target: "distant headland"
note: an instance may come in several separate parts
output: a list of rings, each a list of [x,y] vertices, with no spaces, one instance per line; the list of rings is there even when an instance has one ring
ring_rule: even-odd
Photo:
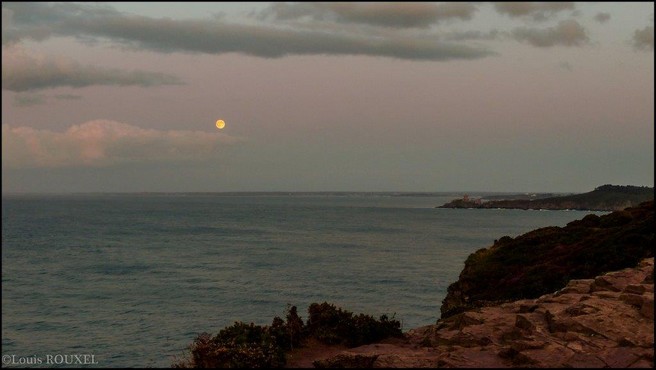
[[[522,194],[507,196],[502,199],[498,197],[480,198],[470,198],[467,194],[462,198],[453,200],[435,208],[480,208],[501,209],[566,210],[564,209],[595,211],[613,211],[635,206],[643,202],[654,199],[654,188],[625,185],[613,185],[607,184],[598,187],[587,193],[556,196],[552,194],[534,194],[530,195]]]

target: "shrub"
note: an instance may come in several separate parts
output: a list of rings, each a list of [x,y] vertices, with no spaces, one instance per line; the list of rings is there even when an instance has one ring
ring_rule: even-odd
[[[279,347],[286,351],[291,350],[300,345],[303,338],[305,326],[302,320],[298,315],[296,306],[288,306],[287,310],[286,321],[284,321],[278,317],[274,318],[269,330],[272,336],[274,336]]]
[[[622,226],[631,222],[633,218],[630,212],[625,210],[623,211],[617,211],[607,215],[600,217],[600,226],[603,228],[617,227]]]
[[[308,335],[313,337],[326,344],[344,344],[349,347],[353,347],[378,341],[391,336],[402,336],[399,320],[390,319],[385,315],[381,316],[379,320],[374,319],[371,315],[360,314],[356,316],[351,312],[338,308],[331,304],[325,302],[321,304],[313,303],[308,309],[309,316],[307,325]]]
[[[282,367],[285,363],[284,352],[272,334],[269,327],[237,322],[233,325],[225,328],[212,339],[208,333],[200,334],[194,341],[189,349],[191,359],[174,364],[173,367],[184,368],[265,368]]]
[[[189,347],[188,358],[172,363],[174,368],[269,368],[282,367],[286,364],[285,353],[301,345],[308,337],[313,337],[326,344],[344,344],[350,347],[371,343],[392,336],[401,336],[400,322],[383,315],[376,321],[372,316],[361,314],[355,315],[325,302],[321,304],[313,303],[308,309],[309,316],[307,325],[304,325],[303,320],[299,317],[295,306],[287,306],[286,321],[278,317],[274,317],[271,326],[262,326],[240,322],[223,329],[213,338],[207,333],[200,334]]]

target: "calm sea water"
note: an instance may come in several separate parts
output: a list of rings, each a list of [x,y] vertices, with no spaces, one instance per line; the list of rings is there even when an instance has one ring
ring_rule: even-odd
[[[402,320],[404,330],[436,322],[448,285],[457,279],[467,256],[504,235],[515,236],[543,226],[562,226],[589,213],[576,211],[466,210],[433,208],[461,194],[433,194],[429,196],[354,193],[350,194],[273,194],[263,195],[171,194],[2,196],[2,356],[45,359],[46,355],[93,354],[98,367],[169,367],[200,332],[214,333],[236,321],[270,324],[275,315],[283,317],[288,303],[297,306],[304,320],[309,303],[328,301],[355,313],[386,314]]]

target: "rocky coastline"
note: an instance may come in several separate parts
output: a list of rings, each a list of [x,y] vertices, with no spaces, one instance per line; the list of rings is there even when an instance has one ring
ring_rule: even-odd
[[[426,368],[435,367],[458,368],[490,368],[527,367],[544,368],[567,367],[654,368],[654,258],[643,259],[636,267],[603,274],[592,279],[572,280],[560,291],[532,299],[519,300],[494,306],[477,308],[440,320],[436,324],[409,330],[403,339],[394,339],[336,352],[324,351],[302,361],[289,362],[287,367],[304,367],[311,363],[316,367]]]
[[[654,199],[654,189],[649,187],[608,185],[602,185],[587,193],[570,195],[532,198],[528,197],[512,197],[508,199],[488,200],[484,198],[472,198],[465,196],[460,199],[456,199],[435,208],[460,208],[493,209],[550,210],[563,210],[614,211],[636,206],[640,203]]]
[[[440,367],[458,368],[499,367],[569,367],[654,368],[654,243],[653,219],[654,201],[603,216],[589,215],[562,228],[542,228],[514,238],[503,237],[488,248],[477,251],[468,258],[458,281],[451,285],[441,308],[442,316],[435,324],[413,329],[405,333],[403,338],[394,338],[355,348],[338,351],[313,352],[301,362],[292,360],[287,367],[311,364],[317,367],[384,367],[407,368]]]
[[[490,247],[478,250],[468,257],[457,281],[450,285],[441,307],[441,317],[445,318],[471,308],[481,307],[512,300],[537,297],[561,289],[572,279],[589,279],[606,272],[634,266],[643,258],[653,257],[654,226],[654,201],[649,201],[640,205],[600,216],[590,214],[579,220],[572,221],[564,227],[546,227],[537,229],[516,237],[503,236]]]
[[[259,360],[254,354],[266,353],[272,333],[280,333],[273,343],[314,326],[323,318],[320,330],[300,341],[284,353],[274,367],[301,368],[391,368],[566,367],[654,368],[654,205],[652,201],[601,216],[591,214],[564,227],[545,227],[514,238],[505,236],[469,256],[458,280],[451,285],[441,307],[441,317],[435,324],[412,329],[404,333],[396,331],[398,323],[383,316],[379,321],[365,315],[354,315],[326,304],[310,306],[307,328],[294,312],[287,315],[287,323],[277,317],[269,329],[243,326],[237,334],[259,332],[267,334],[236,349],[241,362]],[[207,336],[203,351],[196,351],[189,362],[177,363],[173,367],[194,367],[208,357],[225,354],[234,349],[216,345],[218,339],[228,333],[223,331],[213,339]],[[346,339],[379,333],[383,338],[350,346],[347,341],[324,341],[322,337],[338,338],[340,330],[346,333]],[[344,323],[336,326],[330,322]]]

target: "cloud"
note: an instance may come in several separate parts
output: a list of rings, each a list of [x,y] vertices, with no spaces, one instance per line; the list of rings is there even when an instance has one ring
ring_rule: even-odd
[[[166,131],[142,128],[118,122],[105,120],[95,120],[72,126],[64,132],[55,132],[22,126],[18,127],[2,124],[2,168],[11,168],[76,167],[81,166],[100,167],[126,163],[155,162],[180,162],[216,158],[219,150],[222,146],[237,143],[239,139],[217,132],[211,132],[176,130]]]
[[[28,2],[2,2],[2,45],[14,44],[24,39],[31,39],[37,41],[41,41],[56,35],[68,35],[75,30],[71,27],[71,22],[77,19],[85,19],[90,21],[104,17],[117,16],[123,14],[107,6],[66,3],[56,3],[52,4]]]
[[[77,88],[94,85],[118,85],[122,86],[135,85],[144,87],[162,85],[178,85],[182,84],[181,80],[174,76],[162,73],[141,71],[140,70],[130,71],[115,69],[108,69],[90,65],[83,65],[67,59],[50,57],[37,57],[26,53],[18,47],[3,48],[2,65],[2,89],[16,92],[20,92],[59,87],[65,86]]]
[[[14,106],[25,107],[44,104],[46,101],[46,97],[41,94],[18,94],[14,96]]]
[[[14,95],[14,105],[20,107],[28,107],[32,106],[45,104],[48,100],[46,95],[42,94],[32,93],[26,92],[28,93],[19,93]],[[83,98],[79,95],[67,94],[57,94],[50,97],[59,100],[78,100]]]
[[[487,41],[499,39],[503,34],[503,33],[495,29],[488,32],[474,31],[453,32],[447,33],[443,35],[444,39],[451,41],[478,40],[485,40]]]
[[[495,2],[494,6],[498,13],[507,15],[511,17],[524,17],[528,16],[537,21],[543,21],[548,19],[560,12],[568,10],[574,10],[575,6],[574,2]]]
[[[53,98],[60,100],[78,100],[82,99],[82,96],[78,95],[70,94],[58,94],[53,96],[55,97]]]
[[[371,3],[329,2],[310,2],[306,3],[275,3],[259,14],[260,19],[271,17],[276,20],[288,20],[306,17],[315,20],[330,20],[340,23],[354,23],[397,28],[425,28],[442,20],[453,19],[470,20],[477,9],[474,5],[467,3],[446,3],[440,4],[420,2],[393,2]]]
[[[650,50],[654,50],[654,26],[647,26],[646,28],[635,30],[633,37],[633,43],[635,48],[639,50],[643,50],[647,51]]]
[[[601,12],[596,15],[595,15],[594,19],[600,23],[604,23],[610,20],[611,16],[609,13],[605,13]]]
[[[268,58],[282,57],[289,55],[363,55],[425,60],[477,59],[496,54],[486,49],[455,43],[441,42],[434,38],[427,37],[419,38],[399,35],[318,31],[306,28],[300,29],[267,25],[233,24],[226,23],[220,19],[186,20],[159,19],[148,17],[124,14],[108,8],[83,4],[3,3],[3,10],[8,6],[12,12],[13,42],[22,37],[34,38],[34,29],[49,25],[50,35],[108,39],[124,46],[160,52],[180,52],[218,54],[234,52]],[[458,13],[455,4],[450,4],[452,17],[466,12]],[[38,37],[45,37],[42,31]]]
[[[50,37],[52,33],[50,27],[36,24],[31,25],[28,27],[19,27],[14,21],[14,11],[3,3],[2,6],[2,45],[12,45],[25,38],[37,41],[41,41]]]
[[[558,64],[559,67],[567,71],[572,71],[573,69],[573,68],[569,62],[565,61]]]
[[[574,20],[567,20],[559,22],[558,26],[545,29],[525,28],[518,28],[512,31],[513,36],[517,41],[527,42],[536,47],[550,47],[558,45],[569,46],[580,46],[587,43],[589,39],[583,27],[579,23]]]

